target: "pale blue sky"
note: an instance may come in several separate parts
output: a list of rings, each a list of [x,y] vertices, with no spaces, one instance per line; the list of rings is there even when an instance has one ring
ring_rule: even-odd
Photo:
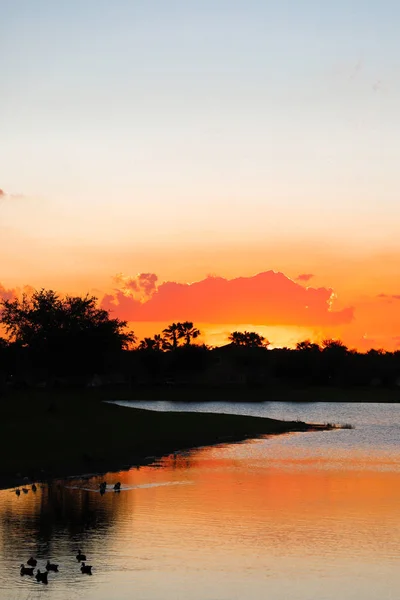
[[[196,235],[229,242],[263,239],[267,225],[270,235],[324,239],[339,232],[342,243],[396,244],[400,204],[399,200],[400,128],[400,3],[393,0],[314,1],[208,0],[0,0],[0,189],[43,199],[43,204],[3,211],[3,226],[28,232],[35,222],[37,235],[112,244],[128,243],[135,225],[135,239],[144,244],[171,243],[175,236],[189,244]]]

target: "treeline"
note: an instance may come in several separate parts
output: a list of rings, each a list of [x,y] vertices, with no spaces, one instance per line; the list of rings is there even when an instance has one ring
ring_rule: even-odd
[[[0,389],[9,386],[52,386],[121,384],[132,386],[173,385],[266,387],[280,383],[308,386],[370,386],[394,388],[400,385],[400,353],[375,350],[362,354],[348,348],[339,340],[325,340],[320,346],[307,340],[297,344],[296,348],[269,349],[270,342],[256,332],[232,332],[225,346],[213,348],[197,342],[202,332],[191,322],[185,321],[171,324],[157,335],[138,340],[133,332],[128,331],[126,322],[110,316],[108,312],[97,307],[96,297],[61,297],[53,291],[42,290],[20,299],[3,300],[0,304],[0,320],[4,333],[0,340]]]

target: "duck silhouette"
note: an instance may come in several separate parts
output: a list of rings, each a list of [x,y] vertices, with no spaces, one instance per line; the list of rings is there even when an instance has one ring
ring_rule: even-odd
[[[16,495],[19,496],[20,496],[20,492],[21,493],[19,489],[16,489],[15,492]]]
[[[46,569],[47,571],[51,571],[58,572],[58,564],[53,564],[48,560],[46,565]]]
[[[82,553],[80,549],[78,547],[78,553],[76,557],[76,558],[79,562],[87,560],[86,559],[86,555]]]
[[[118,481],[114,486],[114,491],[120,491],[121,485],[120,481],[119,483]]]
[[[34,567],[25,567],[24,564],[21,564],[20,568],[20,572],[21,576],[26,575],[34,576],[33,575]]]
[[[33,492],[36,492],[37,490],[37,486],[34,484],[32,484],[31,488]]]
[[[89,574],[87,575],[92,575],[92,566],[90,565],[86,565],[85,562],[82,562],[81,568],[81,572],[84,573]]]
[[[37,560],[35,559],[31,556],[27,562],[28,565],[32,567],[35,567],[37,564]]]
[[[43,572],[43,573],[38,569],[35,577],[37,581],[46,584],[48,583],[48,574],[47,572]]]

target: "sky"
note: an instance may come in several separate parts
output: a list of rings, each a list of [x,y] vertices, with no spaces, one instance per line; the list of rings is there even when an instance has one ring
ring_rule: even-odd
[[[229,331],[246,328],[260,331],[276,345],[291,345],[304,338],[340,337],[348,344],[364,351],[369,347],[400,348],[400,242],[399,238],[400,80],[399,3],[394,0],[360,0],[328,2],[313,0],[77,0],[0,0],[0,294],[20,293],[22,289],[46,287],[73,294],[93,293],[116,316],[127,319],[138,335],[151,335],[173,320],[194,319],[209,343],[223,343]]]

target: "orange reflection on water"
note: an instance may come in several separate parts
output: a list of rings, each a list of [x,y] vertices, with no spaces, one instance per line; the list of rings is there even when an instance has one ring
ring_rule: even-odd
[[[138,488],[134,494],[127,496],[128,511],[130,498],[137,515],[154,510],[165,526],[189,532],[190,536],[207,539],[207,543],[213,545],[216,532],[219,537],[218,545],[237,546],[238,550],[255,543],[283,554],[287,553],[290,539],[290,552],[307,550],[313,553],[366,554],[381,550],[385,552],[400,551],[400,477],[398,473],[365,470],[365,460],[354,459],[351,470],[317,468],[304,470],[269,468],[267,463],[252,461],[250,469],[246,461],[221,455],[221,449],[205,448],[184,456],[171,456],[162,460],[162,468],[155,470],[149,467],[119,475],[125,486],[138,486],[151,482],[189,484],[161,486],[151,490]]]
[[[59,598],[67,598],[73,585],[75,597],[105,599],[114,589],[113,598],[132,598],[133,589],[138,598],[146,600],[157,597],[169,600],[190,597],[196,599],[262,598],[269,594],[276,600],[342,597],[343,587],[351,580],[352,590],[345,598],[373,599],[390,596],[392,587],[400,585],[397,562],[400,551],[400,476],[396,471],[379,471],[374,459],[365,469],[365,457],[353,457],[350,468],[327,468],[310,460],[307,469],[298,468],[292,459],[272,463],[261,455],[257,442],[198,450],[165,458],[156,465],[84,480],[69,481],[19,498],[9,491],[0,492],[0,537],[4,557],[12,553],[16,560],[37,552],[43,561],[48,551],[63,564],[63,574],[57,581]],[[82,581],[74,563],[74,554],[77,543],[82,546],[96,566],[96,579]],[[108,492],[102,497],[98,491],[99,482],[105,478],[111,487],[118,479],[123,484],[121,493]],[[0,562],[0,571],[3,587],[7,589],[8,573]]]

